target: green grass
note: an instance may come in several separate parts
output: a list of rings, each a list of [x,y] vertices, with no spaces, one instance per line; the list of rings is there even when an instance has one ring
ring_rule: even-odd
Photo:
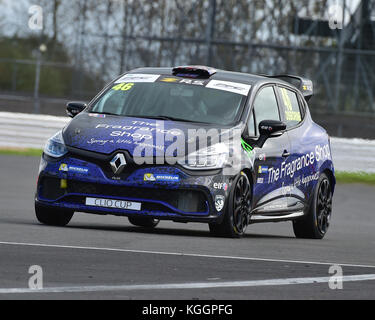
[[[347,184],[359,183],[364,184],[375,185],[375,174],[369,173],[360,172],[356,173],[348,172],[336,172],[335,174],[338,183]]]
[[[39,157],[42,155],[43,151],[44,150],[39,149],[35,149],[11,148],[0,148],[0,155],[11,155],[26,156]]]

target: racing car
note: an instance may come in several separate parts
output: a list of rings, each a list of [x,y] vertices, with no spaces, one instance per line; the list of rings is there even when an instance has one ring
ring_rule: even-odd
[[[332,199],[336,183],[329,137],[325,129],[313,122],[307,103],[313,95],[313,83],[309,79],[291,75],[270,76],[231,72],[203,66],[181,66],[173,68],[140,68],[121,75],[107,85],[90,103],[74,102],[67,103],[67,114],[73,118],[67,126],[48,140],[41,159],[35,200],[36,218],[43,224],[54,226],[67,226],[75,212],[128,217],[131,224],[145,228],[155,228],[162,219],[182,223],[197,222],[208,224],[212,236],[239,238],[244,235],[248,226],[255,223],[291,221],[296,238],[321,239],[327,234],[332,214]]]

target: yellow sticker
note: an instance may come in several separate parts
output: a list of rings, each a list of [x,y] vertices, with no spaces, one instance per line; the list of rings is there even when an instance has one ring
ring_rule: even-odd
[[[179,81],[179,79],[173,78],[162,78],[164,79],[159,80],[163,82],[174,83]]]
[[[64,163],[60,165],[59,171],[62,171],[67,172],[68,171],[68,167],[66,163],[65,165]]]
[[[134,85],[134,83],[122,83],[117,85],[113,87],[112,86],[112,90],[121,91],[119,90],[124,91],[128,91],[132,89]]]
[[[292,103],[290,98],[286,89],[282,88],[281,87],[282,98],[285,106],[288,110],[289,111],[293,111]]]
[[[156,180],[153,174],[149,173],[148,173],[144,175],[144,181],[156,181]]]
[[[60,184],[60,188],[63,189],[67,189],[67,180],[65,179],[61,179]]]
[[[302,120],[300,112],[288,111],[285,112],[286,120],[289,121],[296,121],[300,122]]]

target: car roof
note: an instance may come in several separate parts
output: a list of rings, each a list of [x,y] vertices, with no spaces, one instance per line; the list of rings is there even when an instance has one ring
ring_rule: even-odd
[[[217,69],[215,74],[208,78],[212,80],[232,81],[252,85],[261,81],[276,82],[284,82],[273,79],[271,80],[264,76],[245,73],[236,72],[228,71]],[[173,75],[173,68],[150,68],[140,68],[132,70],[127,73],[137,73],[152,74],[169,75]]]

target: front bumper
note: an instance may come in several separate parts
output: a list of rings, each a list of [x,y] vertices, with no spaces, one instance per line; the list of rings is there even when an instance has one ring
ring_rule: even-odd
[[[230,187],[230,179],[220,174],[205,172],[202,176],[195,173],[190,174],[178,166],[137,166],[128,161],[129,165],[125,171],[118,176],[114,175],[110,168],[108,161],[103,161],[83,159],[78,156],[68,154],[64,158],[57,160],[44,156],[42,157],[36,195],[36,203],[40,206],[72,210],[78,212],[124,216],[149,216],[154,218],[172,220],[182,222],[215,222],[222,217],[224,210],[217,211],[215,205],[215,198],[220,195],[227,199]],[[86,204],[86,198],[92,198],[127,201],[141,203],[141,210],[131,210],[93,206]]]

